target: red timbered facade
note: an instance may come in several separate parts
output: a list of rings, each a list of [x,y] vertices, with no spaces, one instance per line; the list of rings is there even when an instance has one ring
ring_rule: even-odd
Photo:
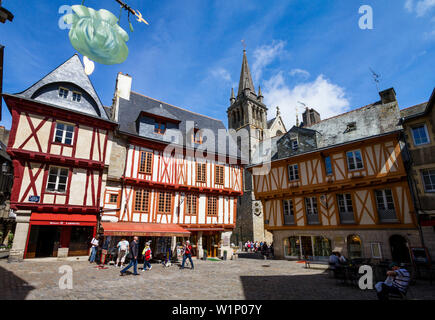
[[[81,65],[80,59],[76,55],[25,91],[14,95],[4,94],[3,97],[12,115],[12,125],[7,151],[12,158],[14,169],[14,183],[11,196],[11,207],[17,213],[17,228],[11,257],[16,259],[48,256],[87,255],[89,238],[95,235],[100,207],[101,195],[106,179],[110,148],[110,137],[116,126],[114,122],[110,121]]]
[[[122,93],[123,81],[132,79],[120,74],[117,84],[117,92],[122,94],[115,95],[115,105],[112,111],[113,120],[118,117],[120,138],[114,143],[109,170],[109,180],[104,193],[104,206],[102,218],[103,229],[110,226],[111,231],[104,234],[111,235],[114,221],[127,235],[128,227],[142,225],[144,232],[137,235],[152,236],[150,226],[167,226],[168,230],[165,235],[169,238],[173,236],[172,247],[177,243],[174,233],[169,230],[175,225],[183,228],[197,252],[201,256],[204,248],[212,256],[220,256],[225,249],[230,255],[229,240],[235,226],[238,198],[242,193],[242,169],[237,156],[219,155],[215,153],[205,159],[198,159],[194,150],[203,143],[202,129],[226,129],[220,121],[196,114],[132,92]],[[174,144],[177,153],[166,154],[165,149],[171,140],[165,140],[171,129],[185,133],[185,141]],[[186,128],[191,117],[198,128],[190,132]],[[138,118],[127,117],[127,110]],[[135,123],[135,129],[131,130],[131,122]],[[195,137],[188,134],[194,131]]]

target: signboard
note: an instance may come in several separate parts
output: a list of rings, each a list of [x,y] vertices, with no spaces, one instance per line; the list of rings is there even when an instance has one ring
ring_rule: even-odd
[[[28,201],[31,202],[39,202],[40,200],[40,196],[38,196],[32,195],[34,196],[30,196]]]
[[[411,257],[414,263],[419,264],[430,264],[431,262],[429,254],[426,247],[411,247],[410,249],[411,253]]]

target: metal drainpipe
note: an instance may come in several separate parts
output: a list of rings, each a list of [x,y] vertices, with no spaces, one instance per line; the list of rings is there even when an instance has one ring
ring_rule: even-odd
[[[403,134],[405,133],[401,132],[400,138],[404,143],[407,156],[409,160],[407,165],[406,166],[407,177],[408,183],[411,187],[410,189],[414,204],[418,204],[418,209],[417,207],[414,213],[416,217],[417,221],[418,229],[422,246],[425,247],[423,232],[420,223],[419,215],[418,210],[421,206],[420,199],[418,195],[418,190],[415,185],[411,176],[410,170],[413,164],[413,160],[410,153],[405,139],[404,138]]]

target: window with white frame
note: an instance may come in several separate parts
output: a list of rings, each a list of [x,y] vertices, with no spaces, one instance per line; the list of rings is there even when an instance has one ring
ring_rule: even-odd
[[[354,223],[354,214],[353,209],[352,198],[350,193],[345,193],[347,194],[337,194],[337,199],[339,211],[340,218],[340,222],[344,224],[349,223]]]
[[[72,125],[67,124],[59,122],[56,123],[56,128],[54,141],[60,143],[66,144],[68,145],[72,145],[73,140],[74,126]]]
[[[73,90],[72,96],[72,100],[76,102],[80,102],[81,101],[81,97],[82,97],[81,93],[74,91]]]
[[[292,199],[286,199],[288,200],[283,200],[283,209],[284,221],[284,225],[289,225],[294,224],[294,210],[293,203]]]
[[[291,146],[293,151],[297,151],[298,149],[298,140],[296,139],[292,139],[291,142]]]
[[[47,191],[56,192],[60,192],[64,193],[66,190],[67,181],[69,172],[69,169],[60,167],[50,167],[48,180],[47,187],[46,186]]]
[[[435,192],[435,169],[425,169],[421,171],[423,181],[425,192]]]
[[[288,168],[288,176],[290,181],[294,181],[299,180],[298,165],[296,164],[292,165],[289,165]]]
[[[320,223],[318,213],[317,197],[307,197],[309,198],[305,198],[305,203],[307,220],[308,224],[318,224]]]
[[[66,99],[68,96],[69,90],[65,88],[61,87],[59,87],[59,92],[58,90],[59,97]]]
[[[346,153],[347,158],[348,168],[350,170],[356,170],[363,169],[363,163],[362,158],[361,151],[357,150],[353,151],[350,151]]]
[[[397,219],[395,211],[394,201],[392,191],[391,189],[383,189],[381,190],[375,190],[375,194],[378,213],[381,221],[396,221]]]
[[[422,125],[415,126],[411,128],[414,144],[416,146],[427,144],[430,142],[428,133],[427,128],[425,124],[420,124]]]

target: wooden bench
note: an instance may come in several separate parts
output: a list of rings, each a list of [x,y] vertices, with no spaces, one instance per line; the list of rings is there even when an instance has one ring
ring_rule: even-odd
[[[305,264],[305,268],[310,268],[311,263],[312,264],[321,265],[329,265],[329,262],[328,261],[316,260],[304,259]]]

